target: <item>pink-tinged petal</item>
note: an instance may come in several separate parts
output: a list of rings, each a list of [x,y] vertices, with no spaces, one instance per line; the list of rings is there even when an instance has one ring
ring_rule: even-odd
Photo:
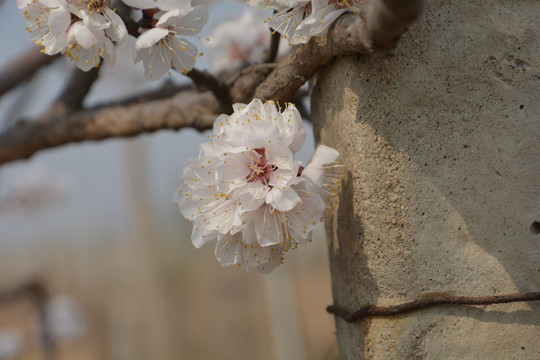
[[[281,189],[278,187],[273,187],[266,197],[266,203],[272,206],[276,209],[280,211],[288,211],[292,209],[302,201],[299,195],[290,187],[286,187],[285,189]]]
[[[71,22],[71,15],[66,9],[62,7],[58,7],[58,8],[51,10],[49,14],[49,22],[48,20],[49,29],[52,35],[56,36],[67,32]]]
[[[107,8],[106,11],[107,16],[110,20],[110,27],[106,31],[107,36],[112,40],[116,42],[121,43],[127,38],[127,30],[124,23],[120,16],[110,9]]]
[[[141,50],[143,49],[147,49],[157,44],[158,42],[169,34],[168,30],[160,28],[153,28],[141,34],[137,39],[135,45],[135,51]]]
[[[316,149],[305,168],[302,172],[301,176],[310,180],[314,185],[320,186],[322,179],[324,175],[324,165],[332,163],[336,160],[339,155],[339,152],[329,147],[324,145],[319,145]]]

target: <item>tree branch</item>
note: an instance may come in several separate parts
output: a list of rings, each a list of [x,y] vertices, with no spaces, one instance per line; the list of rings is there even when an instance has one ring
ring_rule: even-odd
[[[337,305],[332,305],[327,307],[327,312],[332,313],[349,323],[355,322],[371,316],[392,316],[411,312],[435,306],[451,304],[456,305],[486,305],[517,302],[536,301],[540,301],[540,292],[534,292],[532,293],[520,293],[503,295],[476,297],[456,296],[450,295],[432,296],[399,305],[382,307],[371,305],[367,305],[354,312],[350,312]]]
[[[190,72],[193,81],[213,91],[202,93],[187,92],[180,94],[169,100],[156,101],[127,107],[115,106],[70,114],[55,114],[49,124],[27,123],[17,124],[0,134],[0,164],[18,159],[27,158],[39,150],[87,140],[99,140],[111,137],[134,136],[144,132],[151,132],[163,129],[177,129],[190,126],[200,129],[209,128],[213,122],[212,116],[223,112],[229,113],[232,108],[224,106],[236,102],[250,102],[254,96],[263,100],[275,100],[283,102],[292,100],[299,87],[312,77],[318,70],[336,56],[363,53],[372,53],[379,54],[392,48],[401,34],[421,12],[422,0],[401,1],[397,0],[379,0],[366,10],[366,20],[354,14],[343,15],[331,27],[326,35],[314,38],[307,44],[298,46],[279,64],[259,64],[243,70],[225,82],[197,70]]]
[[[42,54],[38,47],[33,47],[16,59],[4,67],[0,73],[0,96],[1,96],[25,81],[31,78],[40,68],[49,64],[59,57],[57,55],[53,56]]]
[[[218,100],[222,106],[222,112],[227,111],[232,107],[233,101],[231,97],[229,87],[226,82],[214,76],[207,71],[201,71],[195,68],[184,74],[189,77],[193,82],[196,86],[205,88],[211,91]]]
[[[129,106],[117,106],[103,107],[93,110],[81,111],[57,117],[46,123],[35,122],[20,122],[0,135],[0,164],[29,157],[40,150],[56,147],[75,142],[104,140],[113,137],[129,137],[138,135],[142,133],[149,133],[164,129],[176,130],[187,127],[203,130],[211,128],[220,108],[219,103],[210,92],[199,93],[191,91],[181,93],[167,100],[157,100]]]
[[[342,15],[330,28],[326,35],[314,38],[307,44],[297,46],[256,89],[254,97],[266,100],[286,101],[292,98],[297,89],[313,76],[320,68],[328,63],[336,56],[364,53],[380,54],[393,48],[400,36],[407,28],[420,14],[423,2],[419,0],[404,1],[396,0],[381,0],[373,2],[367,9],[366,19],[354,14]]]

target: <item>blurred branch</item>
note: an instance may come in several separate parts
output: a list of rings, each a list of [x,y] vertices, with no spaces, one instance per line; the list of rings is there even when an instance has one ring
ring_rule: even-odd
[[[128,106],[120,105],[103,107],[92,110],[81,111],[62,115],[44,123],[38,121],[28,122],[20,122],[0,135],[0,164],[29,157],[39,150],[61,146],[69,143],[101,140],[113,137],[129,137],[165,129],[176,130],[187,127],[203,130],[211,128],[221,105],[210,92],[201,93],[192,91],[184,91],[169,99],[152,101]]]
[[[40,68],[49,64],[59,57],[57,55],[53,56],[46,55],[41,53],[39,48],[33,47],[24,53],[16,59],[5,66],[0,73],[0,96],[11,90],[23,82],[31,78]]]
[[[46,360],[53,360],[55,357],[55,346],[53,338],[49,332],[47,324],[46,304],[48,297],[45,287],[37,280],[31,280],[0,291],[0,305],[26,298],[30,298],[34,303],[38,311],[41,328],[41,341]]]
[[[47,112],[40,118],[40,122],[45,123],[56,117],[68,112],[82,109],[83,103],[92,86],[97,79],[99,74],[99,68],[93,68],[87,72],[82,71],[77,68],[72,70],[71,75],[59,97],[55,100]]]
[[[531,293],[520,293],[505,295],[475,297],[457,296],[448,295],[432,296],[410,302],[392,306],[380,307],[372,305],[367,305],[354,312],[350,312],[337,305],[332,305],[327,307],[327,312],[332,313],[349,323],[355,322],[371,316],[390,316],[402,314],[440,305],[446,305],[450,304],[457,305],[486,305],[506,303],[534,301],[540,301],[540,292],[533,292]]]

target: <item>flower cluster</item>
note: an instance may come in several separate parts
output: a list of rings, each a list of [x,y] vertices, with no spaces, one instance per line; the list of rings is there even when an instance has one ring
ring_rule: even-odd
[[[193,224],[191,239],[195,246],[200,247],[211,240],[217,240],[216,257],[223,266],[231,265],[257,269],[265,274],[283,262],[285,252],[311,241],[312,230],[321,222],[326,207],[335,207],[341,186],[342,167],[334,162],[340,153],[326,146],[319,146],[305,168],[293,156],[301,147],[306,137],[299,111],[291,103],[282,111],[272,102],[263,103],[256,99],[248,104],[235,104],[233,114],[219,116],[214,125],[214,138],[200,146],[200,156],[186,161],[181,177],[181,184],[174,198],[187,221]]]
[[[24,15],[32,41],[43,48],[42,52],[49,55],[65,53],[83,72],[99,66],[102,59],[113,67],[115,60],[115,43],[123,43],[128,33],[122,18],[110,7],[110,0],[17,0],[17,5]],[[172,68],[185,72],[193,68],[198,53],[195,46],[182,37],[198,34],[208,19],[208,10],[202,6],[191,6],[190,0],[123,0],[125,4],[141,10],[149,28],[140,28],[141,35],[137,38],[134,54],[134,62],[143,61],[146,78],[159,79]]]
[[[369,0],[247,0],[248,5],[257,8],[261,7],[270,8],[276,11],[268,20],[270,27],[281,34],[291,45],[307,43],[313,36],[318,36],[324,34],[332,23],[343,13],[348,12],[359,13],[365,6]]]

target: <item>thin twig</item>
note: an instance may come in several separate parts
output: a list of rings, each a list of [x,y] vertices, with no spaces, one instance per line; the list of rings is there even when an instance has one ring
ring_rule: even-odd
[[[265,52],[265,57],[263,61],[265,63],[272,63],[276,60],[279,48],[281,36],[281,34],[275,31],[272,31],[271,36],[270,46],[266,53]]]
[[[39,319],[41,327],[41,341],[45,358],[47,360],[51,360],[55,359],[55,345],[53,337],[49,332],[47,324],[46,304],[48,297],[45,287],[37,280],[30,280],[32,281],[25,282],[4,290],[0,290],[0,305],[8,303],[28,297],[32,299],[38,311]]]
[[[520,293],[504,295],[474,297],[445,295],[431,296],[421,299],[393,306],[380,307],[372,305],[367,305],[354,312],[350,312],[338,305],[332,305],[327,307],[327,312],[332,313],[349,323],[355,322],[371,316],[392,316],[411,312],[435,306],[452,304],[453,305],[486,305],[517,302],[536,301],[540,301],[540,292],[533,292],[531,293]]]
[[[54,61],[58,57],[57,55],[51,56],[42,54],[39,48],[33,47],[24,53],[16,59],[4,67],[0,73],[0,96],[1,96],[25,81],[30,79],[38,70]]]

